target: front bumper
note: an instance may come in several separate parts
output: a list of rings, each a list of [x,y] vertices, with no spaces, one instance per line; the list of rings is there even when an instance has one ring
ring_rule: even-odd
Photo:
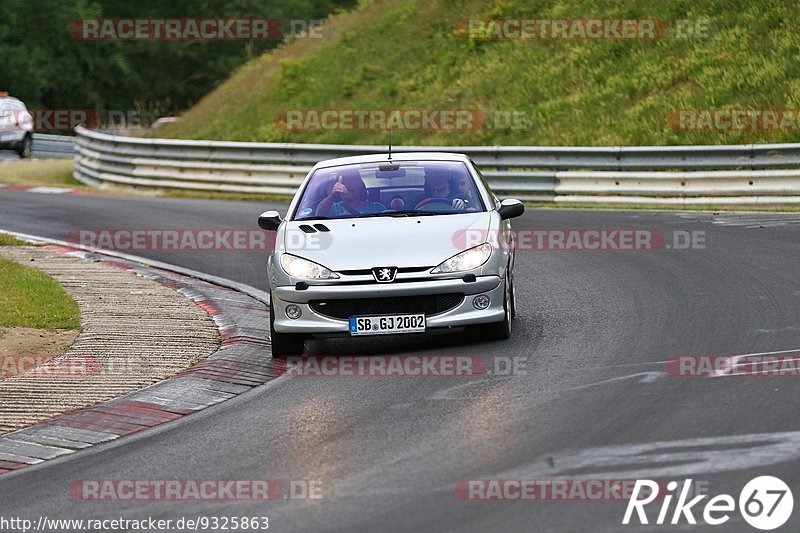
[[[504,286],[502,277],[490,276],[478,276],[474,282],[466,282],[461,278],[386,284],[340,285],[312,285],[304,290],[299,290],[292,286],[282,286],[273,288],[272,297],[275,330],[282,333],[297,333],[326,336],[331,335],[349,334],[349,321],[322,315],[313,310],[309,304],[313,300],[346,300],[359,298],[394,297],[428,295],[451,293],[461,294],[465,296],[464,300],[454,308],[444,312],[426,317],[427,329],[449,328],[502,321],[504,316],[503,301]],[[491,303],[487,309],[478,310],[473,307],[473,298],[480,294],[488,295]],[[289,304],[297,305],[303,311],[299,319],[289,319],[284,311]]]

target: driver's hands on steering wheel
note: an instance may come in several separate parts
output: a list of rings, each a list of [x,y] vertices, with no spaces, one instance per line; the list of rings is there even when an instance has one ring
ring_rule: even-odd
[[[434,203],[442,203],[450,205],[456,212],[460,212],[465,210],[466,206],[466,201],[457,198],[452,200],[445,198],[436,198],[430,197],[418,203],[415,209],[419,209],[429,204]]]

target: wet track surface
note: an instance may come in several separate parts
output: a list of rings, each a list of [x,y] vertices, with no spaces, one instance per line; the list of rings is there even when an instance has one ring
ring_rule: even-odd
[[[800,489],[800,423],[795,411],[800,390],[799,377],[682,378],[667,374],[665,361],[676,355],[729,355],[800,349],[800,216],[580,210],[530,210],[513,224],[515,230],[655,230],[671,244],[674,232],[704,231],[705,249],[632,251],[520,250],[516,270],[518,315],[510,341],[486,343],[457,334],[311,342],[310,353],[356,355],[386,354],[463,355],[524,358],[527,372],[508,376],[398,378],[394,377],[283,378],[204,412],[133,437],[0,478],[0,498],[6,515],[34,518],[267,516],[276,531],[428,530],[445,531],[636,531],[646,526],[620,526],[626,501],[463,501],[454,490],[460,479],[695,479],[707,483],[710,494],[737,494],[748,480],[759,475],[777,475],[795,489]],[[252,229],[260,211],[286,206],[259,203],[0,192],[0,228],[62,239],[77,229]],[[322,481],[323,498],[314,500],[166,502],[162,501],[86,502],[70,498],[68,486],[79,479],[264,479]],[[133,253],[265,288],[265,251],[234,252],[138,250]],[[721,530],[752,531],[736,512]]]

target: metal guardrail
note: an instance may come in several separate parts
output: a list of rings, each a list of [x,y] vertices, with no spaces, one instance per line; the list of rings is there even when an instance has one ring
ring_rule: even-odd
[[[800,144],[634,147],[548,147],[404,146],[396,151],[446,151],[468,154],[479,166],[498,195],[541,201],[585,203],[723,204],[800,203]],[[111,184],[162,189],[184,189],[219,192],[293,194],[314,163],[328,158],[386,152],[386,146],[231,142],[160,139],[115,136],[78,127],[76,131],[75,178],[89,185]]]
[[[33,133],[33,147],[32,156],[35,158],[73,158],[75,148],[74,141],[75,137],[71,136]]]

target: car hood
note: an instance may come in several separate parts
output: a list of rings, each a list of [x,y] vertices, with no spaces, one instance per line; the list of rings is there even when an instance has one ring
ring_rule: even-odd
[[[435,266],[455,254],[480,243],[475,241],[486,235],[491,218],[490,212],[412,217],[385,217],[307,221],[289,221],[285,223],[284,242],[285,251],[309,259],[335,271],[365,269],[382,266],[409,267]],[[299,226],[316,226],[322,225],[331,231],[306,233]]]

